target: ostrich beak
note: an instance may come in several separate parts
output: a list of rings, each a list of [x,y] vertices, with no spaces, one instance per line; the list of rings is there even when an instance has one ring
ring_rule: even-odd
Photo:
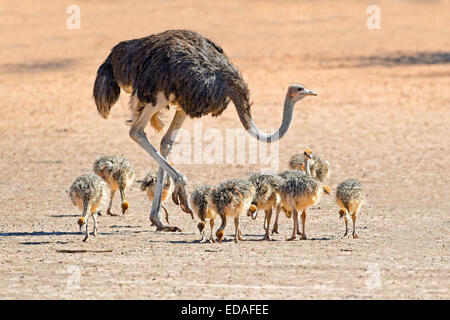
[[[304,94],[307,95],[311,95],[316,96],[319,95],[315,92],[311,90],[305,88]]]
[[[125,200],[121,205],[123,215],[125,214],[129,207],[129,205],[128,201]]]

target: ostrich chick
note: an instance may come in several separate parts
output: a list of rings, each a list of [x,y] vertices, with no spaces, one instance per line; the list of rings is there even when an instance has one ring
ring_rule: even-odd
[[[129,203],[126,199],[125,190],[131,185],[134,178],[134,171],[130,162],[124,157],[115,155],[111,156],[102,156],[95,161],[93,167],[95,173],[105,180],[111,191],[109,205],[107,211],[107,215],[114,215],[111,210],[113,199],[116,191],[119,190],[121,198],[121,202],[122,214],[125,214],[129,207]]]
[[[303,155],[303,159],[300,164],[299,160],[299,167],[295,167],[298,169],[291,169],[281,172],[278,176],[282,179],[284,183],[290,178],[300,177],[306,175],[311,176],[310,166],[314,162],[313,157],[314,156],[311,150],[305,148]],[[284,212],[289,220],[292,215],[292,209],[288,208],[287,204],[282,201],[281,207]],[[279,212],[276,213],[275,221],[273,226],[272,233],[278,233],[278,224]],[[307,166],[306,168],[306,163],[309,163],[308,172],[306,172]],[[298,234],[301,234],[298,227],[297,229]],[[298,160],[298,156],[296,159]]]
[[[353,224],[353,238],[359,238],[355,231],[356,219],[358,213],[362,206],[364,202],[365,198],[360,182],[356,180],[352,179],[347,179],[339,184],[337,188],[336,195],[336,202],[341,208],[339,212],[340,218],[344,218],[345,222],[345,233],[342,237],[347,237],[348,227],[348,217],[350,213],[352,218]]]
[[[140,188],[142,191],[146,191],[148,199],[152,202],[154,198],[158,172],[149,172],[143,180],[139,180],[136,182],[141,183]],[[169,219],[169,214],[167,209],[164,204],[169,196],[174,190],[174,185],[172,180],[167,175],[163,188],[161,199],[161,207],[164,209],[166,222],[170,224]]]
[[[287,176],[282,189],[282,201],[292,209],[293,213],[293,223],[294,223],[292,236],[287,240],[294,240],[299,233],[298,212],[301,211],[302,231],[301,235],[302,239],[306,239],[305,225],[306,219],[306,209],[318,203],[323,193],[331,195],[330,190],[328,186],[322,186],[322,183],[318,180],[312,177],[311,174],[309,165],[312,157],[309,157],[306,163],[306,174],[292,173]],[[305,151],[305,158],[312,154]]]
[[[94,220],[94,226],[93,235],[96,236],[98,232],[98,225],[97,216],[100,210],[105,204],[107,200],[107,185],[99,176],[92,174],[85,174],[78,177],[73,183],[70,189],[69,194],[73,204],[79,207],[82,211],[82,216],[78,221],[81,232],[84,225],[86,228],[86,233],[83,241],[87,241],[89,237],[88,228],[88,219],[90,214]]]
[[[235,242],[239,242],[240,240],[244,240],[239,226],[239,218],[242,213],[247,213],[249,210],[256,211],[256,207],[252,204],[255,194],[255,188],[253,184],[247,180],[230,180],[220,184],[219,186],[211,191],[209,201],[211,208],[214,211],[221,217],[222,223],[216,234],[219,242],[222,242],[224,235],[224,229],[226,225],[227,216],[233,217],[235,226]]]
[[[255,205],[258,210],[264,210],[265,212],[264,227],[265,231],[264,240],[270,240],[270,236],[269,231],[271,218],[273,210],[275,207],[277,218],[281,209],[281,194],[280,196],[281,187],[283,183],[283,179],[277,175],[265,173],[257,173],[255,172],[250,175],[249,181],[255,186],[255,194],[254,199],[252,204]],[[251,215],[252,210],[249,210],[248,215]],[[252,216],[253,219],[257,217]]]
[[[215,243],[213,235],[213,229],[215,220],[217,217],[217,212],[211,209],[209,205],[210,194],[214,187],[207,185],[197,187],[191,195],[190,200],[192,208],[200,220],[201,220],[198,226],[201,236],[200,242],[205,242],[205,230],[206,220],[209,219],[210,227],[211,228],[210,239],[209,239],[211,243]]]
[[[154,198],[157,182],[157,178],[158,172],[157,171],[153,172],[149,172],[143,180],[138,180],[137,182],[141,183],[140,189],[147,192],[148,199],[152,202]],[[174,184],[172,180],[168,175],[166,178],[163,188],[161,198],[161,207],[164,209],[166,222],[170,224],[169,219],[169,214],[167,209],[164,204],[168,200],[169,195],[173,194],[174,188]],[[192,219],[194,219],[192,212],[190,212]],[[153,221],[151,225],[154,225]],[[181,229],[177,230],[181,232]]]
[[[312,177],[317,179],[322,182],[326,179],[328,179],[331,173],[330,166],[329,162],[320,158],[320,157],[315,154],[311,154],[310,169]],[[306,171],[306,165],[305,152],[311,151],[309,150],[307,148],[303,154],[294,154],[291,158],[289,164],[290,169]]]

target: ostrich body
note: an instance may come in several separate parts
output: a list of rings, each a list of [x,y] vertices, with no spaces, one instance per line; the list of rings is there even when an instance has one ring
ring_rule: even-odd
[[[221,218],[222,223],[216,234],[219,242],[222,242],[224,234],[224,229],[226,226],[227,218],[228,216],[234,218],[235,230],[235,242],[239,242],[240,240],[244,240],[239,225],[239,218],[242,213],[246,213],[250,210],[255,211],[257,207],[251,206],[255,196],[255,186],[247,180],[240,180],[234,179],[222,183],[211,191],[209,201],[211,210],[215,211]]]
[[[326,186],[322,186],[322,183],[318,180],[312,177],[309,165],[312,158],[311,152],[307,149],[304,154],[306,160],[306,173],[301,174],[301,171],[287,173],[282,190],[282,200],[293,212],[293,235],[287,240],[294,240],[299,232],[298,212],[302,212],[301,216],[302,226],[302,234],[301,232],[302,239],[306,239],[305,225],[306,219],[306,212],[308,208],[318,203],[323,193],[330,195],[330,189]]]
[[[85,174],[76,178],[70,188],[69,195],[73,204],[79,207],[82,211],[82,216],[78,221],[81,231],[84,225],[86,229],[86,233],[83,241],[87,241],[89,237],[88,226],[88,220],[90,214],[93,217],[94,221],[94,228],[93,235],[96,236],[98,232],[98,225],[97,216],[101,208],[106,204],[107,200],[108,187],[104,181],[98,176],[94,174]]]
[[[318,156],[316,154],[312,154],[312,156],[310,164],[311,176],[317,179],[322,182],[329,178],[330,174],[330,165],[328,161],[322,159]],[[291,157],[289,164],[289,167],[294,170],[305,170],[306,165],[306,161],[304,158],[304,154],[296,154]]]
[[[354,179],[347,179],[339,184],[336,191],[336,203],[342,208],[339,212],[341,218],[344,218],[345,222],[345,233],[342,237],[347,237],[348,227],[348,215],[351,214],[353,225],[353,238],[358,238],[355,228],[357,215],[363,204],[365,200],[365,196],[362,189],[360,182]]]
[[[265,233],[264,238],[266,240],[270,240],[269,230],[272,213],[274,208],[275,208],[277,216],[278,216],[282,206],[281,201],[281,196],[280,192],[284,181],[281,177],[273,174],[261,173],[251,173],[249,180],[255,187],[255,194],[254,198],[253,203],[258,210],[264,210],[265,213],[264,226]]]
[[[94,172],[103,179],[108,185],[111,191],[109,205],[107,211],[107,215],[113,215],[111,210],[113,199],[116,191],[119,190],[121,198],[121,202],[122,214],[125,214],[129,206],[125,192],[127,188],[131,185],[134,178],[134,171],[130,162],[124,157],[115,155],[111,156],[102,156],[95,161],[93,167]]]
[[[191,206],[193,210],[200,220],[201,220],[198,226],[201,236],[200,242],[205,242],[205,230],[206,220],[209,219],[210,226],[211,230],[209,239],[212,244],[216,242],[213,235],[213,229],[215,220],[218,216],[217,212],[211,209],[209,203],[210,195],[213,188],[212,186],[205,185],[199,187],[195,189],[190,198]]]
[[[130,105],[132,117],[129,122],[131,126],[129,133],[131,138],[137,143],[159,164],[158,180],[149,220],[156,224],[158,230],[176,231],[178,227],[162,225],[159,215],[163,182],[166,173],[173,179],[175,186],[173,199],[185,211],[191,213],[185,188],[187,181],[185,177],[168,163],[166,159],[171,150],[176,134],[187,117],[195,118],[210,114],[217,117],[224,111],[231,100],[235,106],[241,123],[248,133],[260,140],[270,142],[280,139],[287,131],[292,121],[294,104],[305,96],[318,94],[297,84],[289,85],[286,95],[282,123],[278,130],[270,134],[261,131],[252,120],[248,87],[237,69],[231,62],[221,47],[195,32],[186,30],[170,30],[138,39],[121,42],[115,46],[98,70],[93,92],[98,111],[102,117],[107,118],[120,93],[121,88],[126,92],[131,94]],[[150,144],[144,131],[149,121],[156,130],[162,130],[164,125],[161,114],[170,106],[176,107],[175,116],[161,141],[160,152]]]

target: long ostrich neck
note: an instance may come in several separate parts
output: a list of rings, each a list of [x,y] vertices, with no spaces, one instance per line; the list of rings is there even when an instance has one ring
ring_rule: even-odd
[[[260,140],[268,143],[276,141],[283,137],[288,130],[292,121],[293,115],[294,102],[287,92],[284,106],[282,122],[278,130],[270,134],[262,131],[257,127],[252,118],[248,97],[248,89],[237,86],[233,83],[230,87],[231,89],[229,95],[235,106],[242,125],[249,134]]]
[[[287,94],[284,104],[284,108],[283,113],[282,122],[278,130],[270,134],[262,131],[257,127],[250,114],[250,128],[246,131],[251,135],[258,139],[259,141],[263,141],[268,143],[276,141],[280,139],[285,135],[289,128],[293,118],[294,103],[289,95]]]
[[[311,177],[310,164],[311,159],[308,158],[306,161],[306,175],[309,177]]]

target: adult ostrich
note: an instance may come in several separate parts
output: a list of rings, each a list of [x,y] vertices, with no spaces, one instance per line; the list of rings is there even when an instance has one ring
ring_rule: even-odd
[[[131,127],[129,133],[131,138],[141,146],[159,165],[156,190],[149,219],[157,226],[157,230],[178,231],[179,227],[163,225],[159,216],[162,190],[166,172],[173,179],[175,187],[172,197],[175,203],[188,213],[192,213],[185,187],[188,179],[168,163],[166,159],[171,150],[177,132],[187,117],[195,118],[210,114],[218,117],[226,108],[230,100],[234,104],[243,127],[253,136],[260,140],[267,142],[277,141],[286,133],[292,120],[294,104],[305,96],[318,94],[297,84],[290,85],[285,99],[282,123],[279,129],[271,134],[264,133],[254,124],[250,110],[249,90],[238,70],[231,62],[220,46],[193,31],[183,30],[170,30],[138,39],[121,42],[115,46],[98,70],[93,92],[98,111],[103,118],[107,118],[111,108],[117,101],[120,93],[120,88],[131,95],[130,106],[132,117],[129,121]],[[144,131],[147,123],[160,132],[164,127],[163,114],[170,106],[176,106],[176,113],[167,131],[161,141],[160,152],[150,144]]]

